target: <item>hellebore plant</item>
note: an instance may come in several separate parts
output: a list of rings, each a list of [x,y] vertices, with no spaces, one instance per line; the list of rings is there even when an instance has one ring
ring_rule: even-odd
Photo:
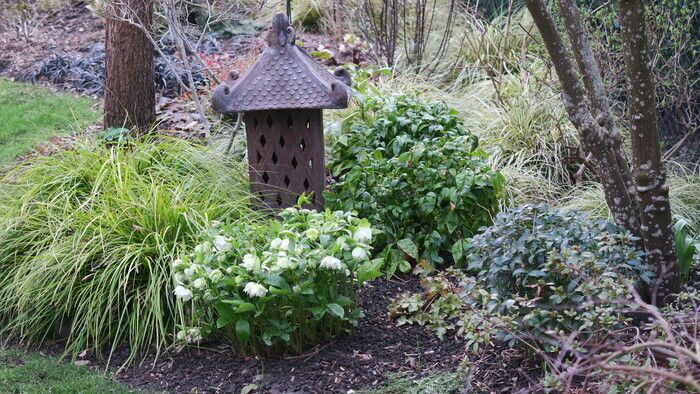
[[[305,209],[289,208],[279,214],[281,221],[271,220],[263,224],[248,224],[229,226],[215,224],[205,235],[205,241],[197,246],[192,254],[173,262],[175,287],[174,295],[182,302],[189,305],[192,316],[192,326],[183,328],[177,338],[184,341],[196,341],[207,335],[219,333],[241,352],[258,354],[263,352],[282,351],[298,352],[307,346],[345,331],[364,315],[358,305],[359,291],[363,283],[380,275],[381,261],[369,259],[373,234],[368,221],[357,217],[352,213],[326,211],[321,213]]]

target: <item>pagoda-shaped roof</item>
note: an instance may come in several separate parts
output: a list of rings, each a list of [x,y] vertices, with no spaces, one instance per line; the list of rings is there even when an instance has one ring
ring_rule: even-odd
[[[347,107],[350,89],[339,79],[321,66],[305,52],[295,45],[295,34],[285,14],[277,14],[273,19],[272,29],[268,33],[268,46],[262,53],[254,65],[235,81],[228,81],[226,85],[217,88],[212,101],[214,109],[219,112],[241,112],[282,109],[327,109]]]

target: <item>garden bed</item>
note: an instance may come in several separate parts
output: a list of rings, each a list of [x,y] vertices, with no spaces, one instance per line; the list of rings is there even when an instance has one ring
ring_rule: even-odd
[[[141,363],[135,363],[117,373],[115,377],[133,388],[174,392],[238,392],[248,384],[257,384],[261,392],[345,392],[379,384],[388,374],[404,374],[414,377],[456,369],[467,353],[463,344],[451,337],[441,341],[425,329],[417,326],[397,327],[387,314],[387,305],[398,294],[405,291],[416,291],[419,287],[417,279],[412,278],[404,282],[379,279],[372,282],[363,289],[361,303],[366,317],[360,320],[355,334],[342,336],[333,341],[318,346],[300,355],[291,357],[280,356],[271,358],[253,357],[245,358],[237,355],[228,346],[214,343],[160,355],[156,360],[151,354]],[[130,354],[127,348],[116,350],[111,365],[118,365]],[[91,363],[104,364],[92,358]]]

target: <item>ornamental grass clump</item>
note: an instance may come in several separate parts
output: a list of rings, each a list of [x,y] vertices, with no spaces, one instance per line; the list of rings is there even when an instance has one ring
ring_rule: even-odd
[[[360,288],[363,283],[380,275],[381,261],[370,260],[371,243],[374,237],[368,221],[357,218],[355,214],[328,210],[321,212],[288,207],[279,214],[279,219],[252,226],[214,224],[204,235],[204,239],[190,254],[174,262],[174,294],[184,305],[191,319],[188,325],[182,327],[178,337],[181,341],[196,342],[211,336],[221,336],[243,354],[264,354],[284,352],[298,353],[309,346],[348,330],[363,315],[358,300]]]
[[[334,160],[330,167],[337,180],[327,195],[328,206],[347,211],[356,211],[381,231],[377,245],[386,261],[386,270],[390,275],[398,268],[406,272],[410,267],[409,261],[426,261],[431,265],[443,263],[453,243],[460,239],[474,235],[480,227],[491,224],[493,215],[498,211],[503,183],[503,177],[485,163],[486,154],[478,148],[478,139],[465,129],[456,113],[439,102],[425,102],[412,95],[399,95],[390,97],[370,96],[364,100],[350,130],[335,137],[333,146]]]
[[[255,220],[258,215],[251,210],[245,167],[208,150],[175,138],[107,146],[86,142],[64,151],[26,163],[6,174],[0,183],[0,338],[14,337],[26,343],[35,343],[54,336],[67,339],[66,350],[73,354],[89,349],[112,351],[121,344],[128,345],[133,355],[152,346],[158,349],[171,342],[177,326],[181,325],[173,292],[171,264],[176,257],[195,246],[201,229],[212,220],[228,220],[243,224]]]

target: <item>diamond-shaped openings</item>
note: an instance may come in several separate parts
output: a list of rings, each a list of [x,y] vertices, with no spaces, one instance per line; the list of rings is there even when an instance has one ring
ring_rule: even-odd
[[[303,184],[303,185],[306,191],[307,189],[308,191],[310,184],[307,178],[305,178]]]
[[[296,157],[293,157],[292,161],[291,162],[292,168],[295,169],[297,168],[298,164]]]
[[[273,124],[274,124],[273,119],[271,115],[268,115],[268,116],[266,121],[269,128],[272,128]]]
[[[305,151],[306,145],[306,143],[304,139],[303,138],[300,140],[299,147],[301,151]]]
[[[311,130],[310,129],[311,123],[310,118],[307,118],[305,122],[305,126],[304,126],[307,132]]]
[[[265,184],[267,184],[269,182],[270,178],[269,174],[267,172],[263,172],[262,178]]]
[[[266,139],[264,135],[261,135],[259,140],[262,147],[264,147],[266,144]]]
[[[256,150],[256,159],[259,164],[262,160],[262,155],[260,151],[258,150]]]
[[[287,124],[288,128],[292,129],[294,124],[292,116],[290,114],[287,120]]]
[[[275,202],[276,202],[278,206],[281,206],[283,201],[280,193],[277,193],[276,196]]]
[[[287,186],[289,186],[291,182],[288,176],[289,175],[285,175],[284,180],[283,179],[285,186],[289,187]]]
[[[313,159],[309,159],[308,166],[309,164],[309,169],[313,169]]]
[[[271,158],[273,163],[276,164],[278,163],[278,158],[276,153],[274,151],[273,154]]]
[[[281,135],[279,141],[279,145],[282,147],[286,146],[285,145],[285,141],[284,136]]]

